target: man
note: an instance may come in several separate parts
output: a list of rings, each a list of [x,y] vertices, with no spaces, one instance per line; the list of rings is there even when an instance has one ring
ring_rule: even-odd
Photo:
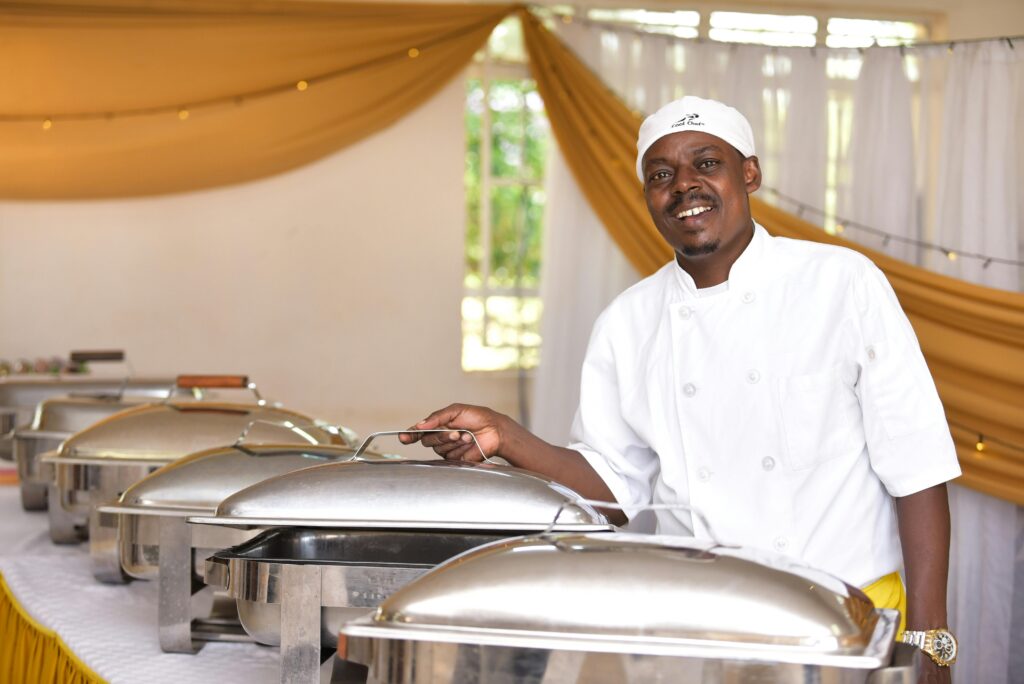
[[[612,514],[617,524],[647,502],[681,502],[701,511],[719,540],[789,554],[863,588],[879,606],[900,608],[911,639],[925,639],[938,661],[948,660],[946,625],[949,516],[945,483],[961,473],[941,405],[912,330],[883,274],[868,260],[852,250],[770,236],[751,219],[748,195],[760,187],[761,175],[749,124],[739,112],[718,102],[687,97],[663,107],[644,122],[639,132],[637,170],[653,222],[676,254],[675,260],[619,296],[596,321],[582,373],[581,396],[570,449],[550,445],[491,409],[455,404],[432,414],[412,428],[472,430],[484,451],[568,485],[587,498],[619,502],[627,512]],[[407,444],[418,439],[448,459],[480,459],[468,435],[445,432],[402,436]],[[658,512],[659,532],[711,536],[699,517],[673,510]],[[949,669],[926,659],[925,680],[949,681]],[[906,595],[898,574],[902,564],[907,580]]]

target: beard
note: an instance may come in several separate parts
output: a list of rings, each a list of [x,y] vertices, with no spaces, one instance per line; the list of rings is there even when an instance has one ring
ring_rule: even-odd
[[[687,257],[695,257],[707,255],[714,253],[720,247],[720,240],[714,240],[695,247],[684,247],[680,250],[683,255]]]

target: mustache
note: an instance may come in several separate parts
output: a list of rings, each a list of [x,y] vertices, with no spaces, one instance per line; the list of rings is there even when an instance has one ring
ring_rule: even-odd
[[[716,198],[704,192],[696,191],[692,191],[678,196],[667,207],[666,212],[673,215],[677,213],[684,204],[694,204],[701,202],[708,204],[713,207],[717,207],[717,202]]]

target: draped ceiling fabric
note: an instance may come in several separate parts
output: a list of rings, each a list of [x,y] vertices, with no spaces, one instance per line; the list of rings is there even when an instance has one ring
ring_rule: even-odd
[[[0,63],[10,65],[0,75],[0,199],[46,199],[123,197],[201,189],[259,178],[311,162],[398,120],[460,72],[512,6],[195,0],[46,0],[0,5]],[[1024,443],[1024,296],[969,284],[929,272],[834,237],[755,198],[750,199],[755,218],[774,234],[845,245],[867,254],[886,272],[917,331],[948,413],[964,471],[962,483],[994,496],[1024,504],[1024,452],[1003,445]],[[639,273],[648,275],[672,256],[651,223],[632,167],[639,119],[530,12],[518,6],[531,66],[561,151],[599,219]],[[984,452],[974,449],[979,433],[987,438]],[[298,80],[308,81],[308,90],[296,90]]]
[[[511,7],[502,5],[438,5],[373,3],[273,2],[216,0],[39,0],[25,3],[0,3],[0,108],[0,197],[15,199],[76,199],[138,196],[187,191],[258,179],[309,163],[385,127],[410,113],[462,70]],[[300,79],[309,85],[303,92],[296,87]]]

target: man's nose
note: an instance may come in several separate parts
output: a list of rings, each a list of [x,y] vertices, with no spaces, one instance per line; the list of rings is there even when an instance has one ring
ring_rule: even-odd
[[[678,170],[675,175],[672,189],[674,193],[682,194],[700,188],[699,176],[692,170],[684,167]]]

